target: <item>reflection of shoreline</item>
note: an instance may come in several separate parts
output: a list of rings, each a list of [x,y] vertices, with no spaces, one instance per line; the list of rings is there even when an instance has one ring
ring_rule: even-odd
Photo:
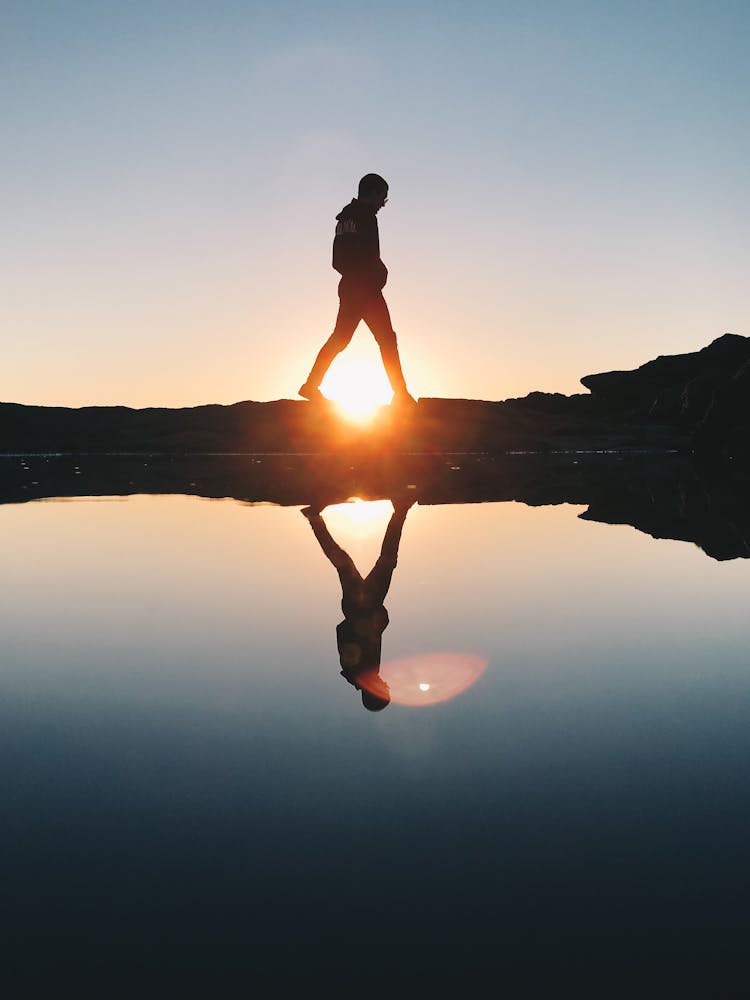
[[[422,504],[516,501],[534,505],[569,503],[589,506],[583,519],[630,525],[655,537],[694,542],[714,559],[750,558],[750,477],[742,478],[729,467],[708,470],[679,455],[571,454],[483,456],[479,454],[379,456],[367,458],[339,455],[272,455],[0,456],[0,503],[16,503],[47,498],[176,494],[302,506],[319,494],[332,504],[356,495],[364,499],[381,499],[407,489]]]

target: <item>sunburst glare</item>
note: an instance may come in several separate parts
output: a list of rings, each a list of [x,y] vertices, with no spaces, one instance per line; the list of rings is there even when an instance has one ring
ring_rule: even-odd
[[[336,404],[343,416],[352,421],[365,422],[373,418],[379,408],[390,403],[393,394],[381,364],[366,359],[356,358],[342,359],[340,364],[333,365],[322,382],[321,391]]]

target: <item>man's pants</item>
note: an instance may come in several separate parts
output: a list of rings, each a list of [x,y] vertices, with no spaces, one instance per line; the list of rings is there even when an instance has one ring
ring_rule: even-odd
[[[336,356],[349,344],[360,321],[364,321],[373,334],[379,347],[385,371],[394,393],[407,391],[399,357],[396,334],[393,329],[387,304],[381,292],[371,293],[365,296],[339,288],[340,305],[334,331],[319,352],[307,381],[312,385],[318,387]]]

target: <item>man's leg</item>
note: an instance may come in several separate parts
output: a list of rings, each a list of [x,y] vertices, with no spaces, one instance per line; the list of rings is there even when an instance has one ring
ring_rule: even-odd
[[[359,592],[362,588],[363,581],[361,576],[349,554],[335,542],[318,511],[312,508],[308,508],[302,512],[307,519],[322,550],[337,571],[342,588],[342,594],[351,596],[354,592]]]
[[[380,292],[367,302],[364,308],[362,317],[373,334],[379,347],[384,367],[392,389],[397,397],[410,399],[402,369],[398,350],[396,334],[393,329],[387,303]]]
[[[382,541],[380,554],[374,566],[363,582],[368,595],[374,604],[383,604],[385,600],[397,562],[399,545],[404,524],[408,511],[413,501],[406,504],[396,504]]]
[[[346,299],[341,299],[337,318],[333,332],[319,352],[307,379],[298,393],[307,398],[313,398],[318,394],[320,385],[331,364],[339,353],[344,350],[351,340],[362,316],[361,311],[357,304],[351,302]]]

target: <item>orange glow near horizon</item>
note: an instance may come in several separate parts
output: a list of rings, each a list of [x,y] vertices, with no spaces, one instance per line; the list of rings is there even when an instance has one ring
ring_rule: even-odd
[[[393,394],[382,366],[369,360],[355,357],[343,360],[330,369],[321,385],[321,392],[336,404],[342,415],[349,420],[361,423],[367,422],[374,417],[379,408],[390,403]]]

